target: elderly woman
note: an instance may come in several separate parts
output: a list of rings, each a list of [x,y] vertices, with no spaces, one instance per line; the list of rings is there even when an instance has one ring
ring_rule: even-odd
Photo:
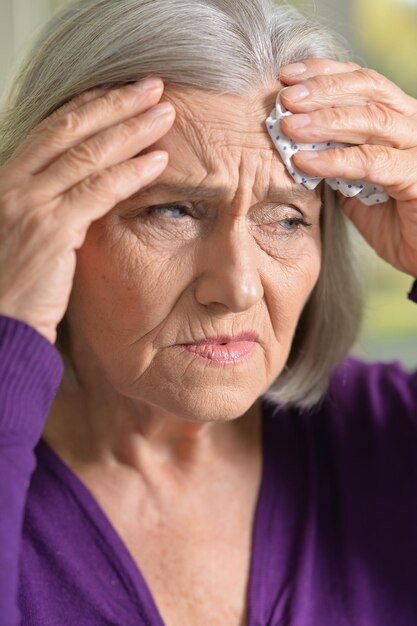
[[[411,278],[417,276],[417,102],[380,74],[350,62],[334,38],[287,6],[275,6],[267,0],[80,0],[59,11],[41,33],[15,82],[2,123],[0,186],[0,451],[0,625],[96,626],[409,626],[417,624],[417,380],[398,365],[365,364],[346,357],[356,335],[361,313],[360,290],[347,230],[349,218],[380,256]],[[281,156],[290,146],[293,159]]]

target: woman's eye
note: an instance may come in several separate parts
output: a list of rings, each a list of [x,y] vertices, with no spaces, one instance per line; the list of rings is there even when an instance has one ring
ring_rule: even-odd
[[[307,227],[312,225],[308,224],[304,219],[300,218],[287,218],[282,220],[278,222],[281,226],[283,228],[286,230],[294,230],[298,227],[303,226]]]
[[[154,206],[148,207],[147,212],[148,215],[153,215],[158,214],[163,217],[174,218],[180,218],[189,215],[189,209],[182,205],[176,204],[165,206]]]

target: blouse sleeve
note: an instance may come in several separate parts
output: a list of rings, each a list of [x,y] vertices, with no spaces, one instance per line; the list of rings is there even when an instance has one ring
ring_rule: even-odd
[[[404,425],[400,418],[409,422],[412,428],[417,427],[417,356],[416,366],[412,372],[407,372],[399,361],[394,361],[390,363],[365,363],[353,358],[348,358],[334,370],[328,394],[329,406],[339,406],[341,413],[346,413],[352,416],[357,416],[360,423],[366,422],[367,417],[372,417],[378,424],[390,422],[396,415],[396,422]],[[417,304],[417,280],[415,280],[408,294],[408,299],[412,302]]]
[[[405,420],[413,430],[417,425],[417,358],[416,366],[413,371],[409,372],[404,369],[400,361],[395,361],[388,363],[365,363],[353,358],[348,358],[335,369],[332,376],[327,398],[329,408],[336,405],[340,408],[340,413],[350,415],[350,426],[354,415],[361,426],[366,423],[369,417],[379,427],[383,424],[397,423],[402,424],[402,435],[405,435]],[[417,304],[417,281],[415,279],[408,294],[408,299]]]
[[[31,476],[36,466],[34,449],[41,436],[47,415],[62,378],[64,367],[62,358],[55,346],[33,328],[25,322],[0,314],[0,556],[0,621],[3,626],[17,626],[20,622],[17,603],[20,543],[25,505]]]
[[[360,625],[417,624],[417,497],[417,368],[408,372],[399,361],[369,363],[353,358],[347,358],[333,371],[327,393],[320,404],[306,413],[290,415],[302,455],[303,483],[297,483],[297,472],[287,471],[288,481],[293,481],[306,504],[302,514],[307,521],[303,550],[315,559],[310,569],[307,588],[317,579],[320,583],[315,586],[314,601],[325,605],[327,597],[339,598],[341,611],[346,611],[346,623]]]
[[[408,299],[413,302],[416,303],[417,303],[417,279],[414,281],[409,293],[408,294]]]

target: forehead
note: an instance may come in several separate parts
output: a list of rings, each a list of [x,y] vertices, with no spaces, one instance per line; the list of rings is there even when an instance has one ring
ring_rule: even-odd
[[[229,147],[244,147],[248,148],[270,150],[271,146],[265,124],[265,119],[275,105],[276,93],[280,87],[277,81],[277,87],[265,93],[259,93],[246,96],[198,90],[187,87],[175,88],[168,86],[165,91],[162,99],[171,101],[177,111],[177,119],[171,132],[176,138],[180,135],[191,140],[199,139],[204,142],[209,136],[214,145],[220,147],[227,140]]]
[[[176,111],[176,118],[173,126],[168,133],[144,152],[160,149],[168,151],[170,157],[168,167],[158,179],[158,183],[200,185],[221,188],[235,194],[240,187],[251,188],[258,199],[279,189],[310,202],[315,198],[320,198],[320,186],[313,191],[308,190],[303,186],[295,183],[287,171],[267,132],[265,120],[275,106],[276,94],[283,86],[278,81],[268,89],[243,96],[235,94],[211,92],[184,86],[166,86],[162,100],[171,101]]]

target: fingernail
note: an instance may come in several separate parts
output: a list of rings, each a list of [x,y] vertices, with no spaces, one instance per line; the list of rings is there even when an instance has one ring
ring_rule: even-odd
[[[161,79],[155,78],[145,79],[131,84],[132,89],[139,92],[148,91],[163,87],[163,83]]]
[[[146,114],[149,116],[154,117],[158,117],[170,114],[173,112],[173,107],[171,103],[167,102],[162,102],[155,106],[150,109]]]
[[[303,85],[297,85],[286,88],[282,95],[287,99],[293,102],[297,102],[305,98],[309,95],[309,90]]]
[[[301,74],[305,72],[307,68],[305,64],[301,63],[296,63],[292,64],[289,64],[284,66],[280,68],[280,74],[288,76],[295,76]]]
[[[149,158],[153,161],[151,162],[160,163],[164,162],[168,160],[168,153],[164,151],[160,151],[158,152],[154,152],[149,155]]]
[[[164,170],[167,164],[168,160],[168,152],[157,152],[149,154],[149,159],[146,167],[148,176],[156,175]]]
[[[305,114],[294,114],[296,115],[287,116],[285,119],[286,124],[292,129],[302,128],[310,124],[311,120],[310,116]]]

